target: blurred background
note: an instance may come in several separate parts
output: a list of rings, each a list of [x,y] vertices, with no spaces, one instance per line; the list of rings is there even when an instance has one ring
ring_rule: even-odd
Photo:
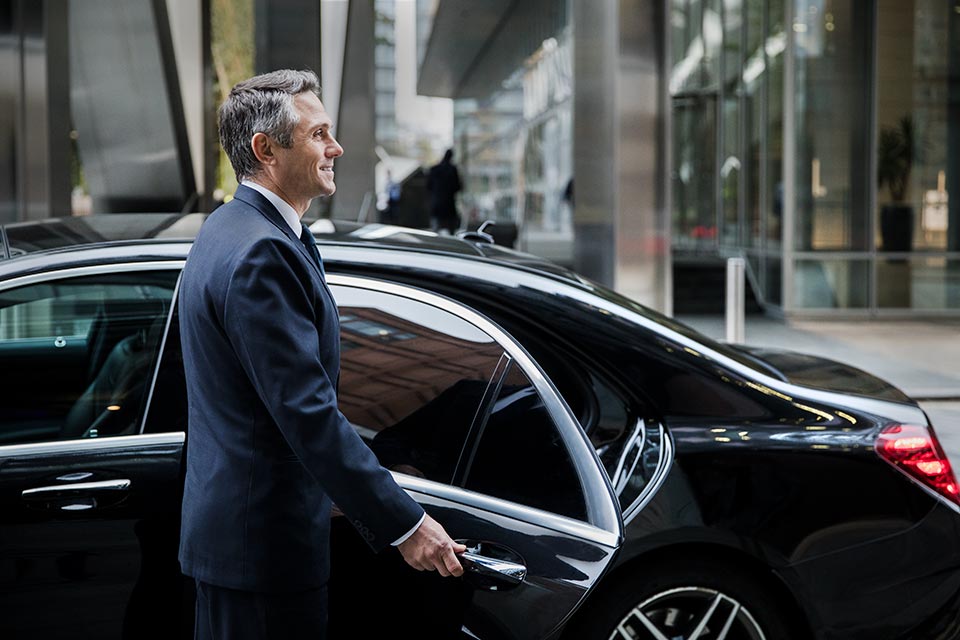
[[[315,204],[307,216],[429,227],[427,174],[450,147],[464,184],[457,201],[463,229],[496,220],[516,248],[553,259],[667,314],[718,313],[723,309],[724,259],[737,256],[747,259],[748,307],[775,317],[960,317],[960,0],[88,0],[0,0],[0,224],[93,213],[210,211],[230,197],[237,184],[216,137],[216,108],[233,83],[260,72],[286,67],[315,69],[322,81],[323,99],[346,153],[337,163],[338,192]]]

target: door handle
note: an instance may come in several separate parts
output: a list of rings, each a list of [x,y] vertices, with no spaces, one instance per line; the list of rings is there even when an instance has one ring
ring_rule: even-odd
[[[39,487],[23,490],[21,495],[23,500],[33,503],[40,502],[50,507],[56,507],[62,510],[73,511],[87,510],[100,505],[116,503],[123,498],[131,485],[131,481],[127,478],[101,481],[77,483],[70,483]]]
[[[526,575],[527,569],[524,565],[486,557],[468,551],[458,555],[464,563],[465,571],[491,578],[499,579],[511,585],[521,584]]]
[[[466,551],[457,555],[464,567],[465,575],[475,587],[485,590],[495,591],[502,587],[509,588],[517,586],[523,582],[527,574],[527,568],[518,554],[502,546],[490,543],[473,540],[457,540],[457,542],[463,544],[467,547]]]

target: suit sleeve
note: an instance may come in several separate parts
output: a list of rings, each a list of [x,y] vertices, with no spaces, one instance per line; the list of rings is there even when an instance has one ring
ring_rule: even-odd
[[[398,486],[338,409],[335,387],[320,358],[321,341],[316,314],[337,311],[332,305],[315,304],[310,268],[294,247],[281,241],[265,239],[256,243],[251,251],[236,266],[224,300],[224,323],[227,334],[252,384],[292,450],[311,475],[347,516],[373,549],[379,550],[405,534],[423,515],[423,509]]]

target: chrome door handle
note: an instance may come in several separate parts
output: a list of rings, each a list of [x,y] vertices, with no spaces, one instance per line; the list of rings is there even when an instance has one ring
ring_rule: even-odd
[[[120,492],[128,490],[131,484],[129,478],[103,481],[80,483],[70,483],[33,488],[22,491],[22,498],[26,500],[43,500],[72,497],[80,493]]]
[[[523,582],[528,570],[524,565],[487,557],[468,551],[457,556],[464,562],[464,568],[466,572],[473,573],[483,576],[501,580],[511,585],[517,585]]]

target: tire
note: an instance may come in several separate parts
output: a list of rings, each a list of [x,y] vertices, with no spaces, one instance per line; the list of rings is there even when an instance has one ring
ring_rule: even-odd
[[[639,563],[635,574],[594,595],[563,638],[594,640],[684,640],[695,637],[699,640],[799,640],[806,637],[802,624],[765,581],[727,564],[715,560],[691,558],[650,564]]]

